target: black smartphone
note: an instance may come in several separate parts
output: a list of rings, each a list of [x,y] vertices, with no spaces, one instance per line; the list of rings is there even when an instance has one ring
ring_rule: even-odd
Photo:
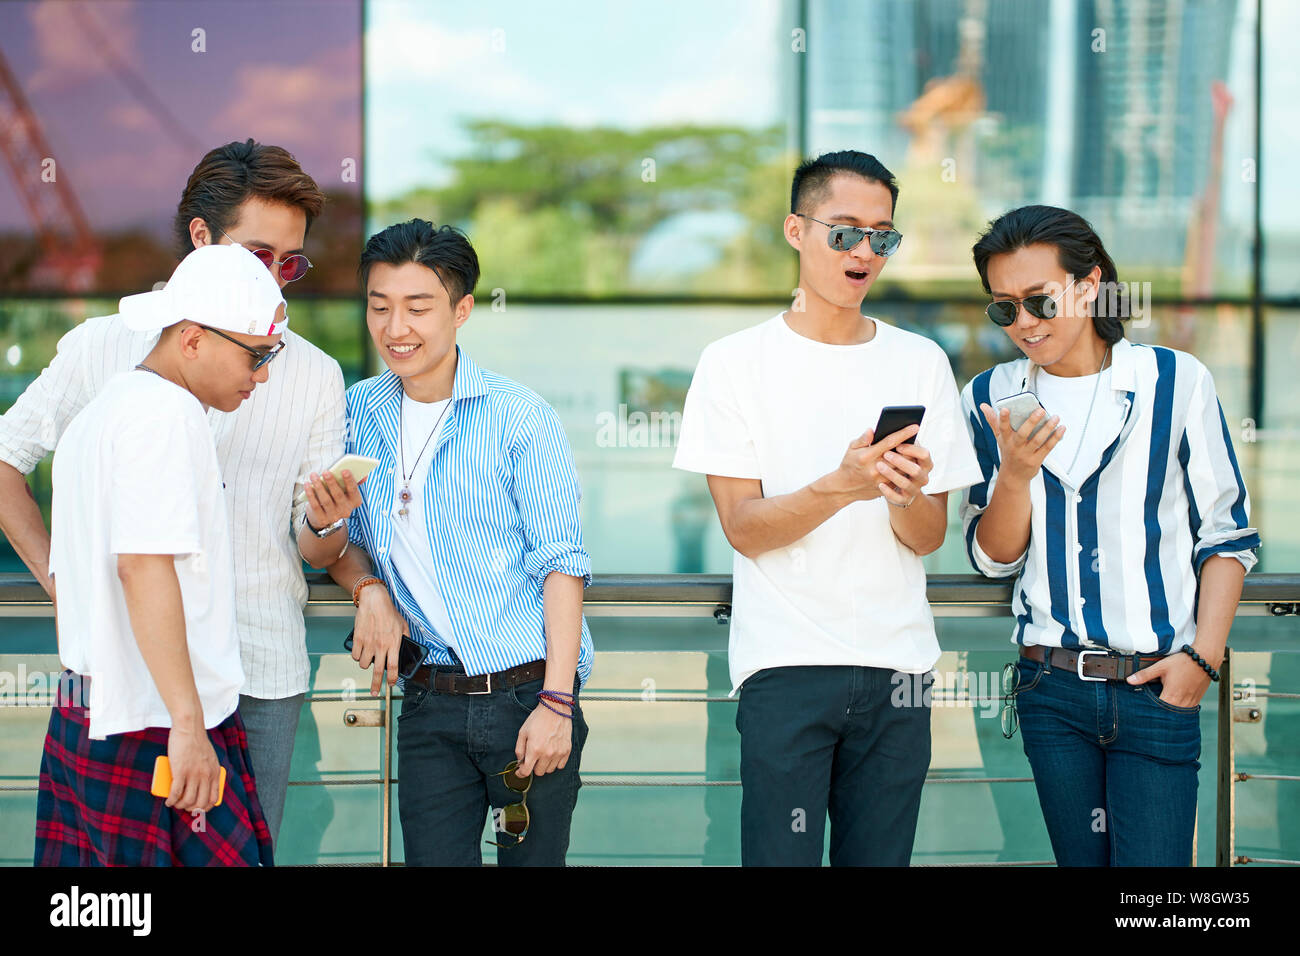
[[[925,406],[919,405],[902,405],[883,407],[873,434],[873,444],[894,433],[910,425],[915,424],[919,426],[924,416]],[[909,438],[904,444],[914,440]]]
[[[408,635],[403,634],[399,651],[398,672],[400,677],[407,678],[411,677],[423,662],[427,654],[426,648]],[[354,630],[349,632],[344,642],[344,649],[350,653],[353,647]]]

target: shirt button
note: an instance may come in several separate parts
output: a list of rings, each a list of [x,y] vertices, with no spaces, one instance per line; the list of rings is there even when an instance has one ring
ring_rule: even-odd
[[[1085,600],[1082,596],[1078,600],[1078,604],[1081,608],[1085,603]]]
[[[1084,550],[1083,549],[1081,544],[1076,544],[1075,549],[1076,553],[1080,553]]]
[[[1074,502],[1077,504],[1082,502],[1082,497],[1078,495],[1074,495]]]

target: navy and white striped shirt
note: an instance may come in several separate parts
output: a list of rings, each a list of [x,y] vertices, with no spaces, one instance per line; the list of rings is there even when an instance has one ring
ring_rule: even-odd
[[[1140,345],[1121,339],[1112,347],[1111,395],[1097,395],[1097,402],[1112,400],[1123,404],[1123,425],[1107,444],[1098,464],[1078,487],[1051,467],[1052,455],[1031,482],[1031,528],[1027,551],[1014,563],[993,562],[976,543],[975,531],[996,485],[1000,459],[996,439],[978,407],[1033,387],[1037,367],[1023,357],[978,374],[963,390],[962,403],[984,478],[963,492],[960,509],[968,555],[974,568],[989,577],[1019,576],[1013,589],[1014,639],[1018,644],[1110,648],[1127,653],[1171,653],[1194,640],[1199,571],[1213,554],[1234,557],[1250,571],[1261,539],[1249,523],[1249,500],[1209,370],[1192,355],[1163,347]]]
[[[477,366],[458,346],[452,398],[421,494],[438,582],[453,624],[456,653],[470,675],[490,673],[547,657],[543,609],[543,581],[553,570],[591,581],[589,556],[583,547],[579,518],[581,491],[568,442],[554,410],[532,390]],[[366,550],[415,638],[430,648],[425,661],[452,667],[452,655],[394,569],[390,554],[398,462],[399,412],[403,392],[400,378],[390,370],[347,389],[348,452],[376,458],[380,463],[361,486],[363,504],[349,518],[349,539]],[[584,684],[592,666],[593,646],[587,623],[583,616],[577,675]]]

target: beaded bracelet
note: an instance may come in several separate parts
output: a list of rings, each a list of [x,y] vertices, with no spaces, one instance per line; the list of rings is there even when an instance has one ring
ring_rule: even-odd
[[[567,714],[548,703],[546,698],[543,698],[539,693],[539,703],[547,709],[561,716],[571,720],[573,719],[572,714]]]
[[[366,587],[375,584],[383,584],[383,580],[374,575],[365,575],[357,581],[353,588],[352,595],[354,606],[359,607],[359,600],[360,592]]]
[[[1179,649],[1191,656],[1210,677],[1212,681],[1216,682],[1220,680],[1219,673],[1193,649],[1191,645],[1186,645]]]

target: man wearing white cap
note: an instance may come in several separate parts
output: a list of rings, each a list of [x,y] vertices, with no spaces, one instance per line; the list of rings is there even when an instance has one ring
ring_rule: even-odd
[[[161,331],[157,343],[135,370],[116,375],[72,421],[58,443],[54,457],[50,572],[58,587],[57,617],[60,659],[67,669],[49,725],[40,772],[35,853],[36,865],[271,865],[271,837],[258,797],[237,704],[244,680],[235,615],[234,558],[215,442],[205,414],[209,408],[232,412],[268,377],[270,361],[285,348],[286,306],[274,277],[250,251],[239,245],[207,245],[187,255],[163,290],[125,297],[119,305],[124,324],[136,331]],[[165,797],[150,795],[159,756],[168,758],[171,780]]]
[[[322,568],[339,557],[347,542],[342,520],[361,500],[354,484],[351,498],[326,470],[344,453],[345,425],[344,375],[336,360],[291,328],[283,333],[285,348],[273,376],[232,414],[212,409],[207,416],[222,471],[235,551],[236,621],[245,680],[238,709],[245,726],[262,805],[275,843],[284,811],[299,722],[315,723],[307,698],[311,672],[303,610],[309,598],[303,563]],[[132,331],[118,314],[89,317],[63,335],[49,364],[0,417],[0,531],[54,602],[57,591],[48,571],[51,536],[26,479],[55,448],[69,422],[115,377],[143,360],[157,341],[158,331]],[[240,244],[257,257],[284,291],[305,279],[312,266],[306,255],[307,238],[326,207],[326,197],[315,182],[284,148],[247,139],[211,149],[192,170],[172,220],[177,261],[204,245]]]

